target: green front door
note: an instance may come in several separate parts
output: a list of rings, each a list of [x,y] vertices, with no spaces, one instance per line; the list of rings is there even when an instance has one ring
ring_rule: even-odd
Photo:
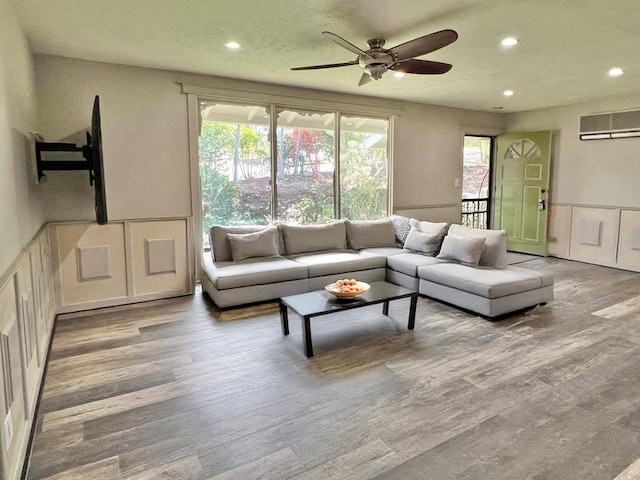
[[[493,228],[507,230],[507,250],[545,256],[547,252],[547,203],[548,199],[551,135],[550,131],[531,132],[507,134],[497,137],[497,148],[494,190],[493,215]]]

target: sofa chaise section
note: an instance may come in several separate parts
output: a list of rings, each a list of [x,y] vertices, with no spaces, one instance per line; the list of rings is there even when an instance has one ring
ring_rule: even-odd
[[[442,263],[418,268],[419,281],[419,292],[423,295],[475,312],[487,317],[494,317],[553,301],[553,276],[548,273],[511,266],[501,269],[480,266],[475,268],[453,263]]]

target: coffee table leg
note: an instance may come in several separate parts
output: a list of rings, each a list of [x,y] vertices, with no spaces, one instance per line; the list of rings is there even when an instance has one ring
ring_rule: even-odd
[[[382,310],[383,315],[388,316],[389,312],[389,301],[384,301],[383,304],[383,312]]]
[[[311,335],[310,321],[310,317],[306,316],[302,316],[302,324],[304,340],[304,351],[305,355],[309,358],[313,356],[313,351]]]
[[[418,296],[417,292],[411,296],[409,313],[408,328],[409,330],[413,330],[415,325],[415,319]]]
[[[285,336],[289,334],[288,313],[287,306],[281,302],[279,304],[280,312],[281,324],[282,332]]]

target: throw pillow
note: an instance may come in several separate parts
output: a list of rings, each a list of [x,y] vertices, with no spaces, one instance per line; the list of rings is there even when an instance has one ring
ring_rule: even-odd
[[[346,239],[346,230],[345,221],[341,220],[335,222],[319,225],[295,225],[281,224],[280,226],[283,236],[287,255],[302,253],[329,250],[343,250],[347,248]]]
[[[461,237],[466,237],[485,238],[484,250],[480,259],[479,265],[502,269],[507,268],[506,230],[477,229],[454,224],[449,227],[449,233]]]
[[[449,260],[469,266],[474,267],[478,266],[485,242],[485,238],[475,237],[459,237],[449,234],[444,239],[440,252],[437,257],[438,259]]]
[[[439,235],[432,235],[412,228],[409,232],[404,243],[404,248],[407,249],[424,253],[434,257],[439,251],[441,239]]]
[[[395,247],[395,235],[392,221],[389,219],[374,221],[346,221],[346,230],[350,248],[354,249],[358,249],[378,247]]]
[[[392,215],[389,217],[393,225],[396,240],[400,245],[404,244],[407,237],[411,229],[411,226],[409,222],[409,218],[403,216],[397,215]]]
[[[445,222],[437,223],[426,221],[420,221],[410,217],[409,222],[411,227],[425,233],[428,233],[434,235],[438,235],[443,237],[446,233],[448,224]]]
[[[228,233],[227,235],[231,250],[233,261],[245,260],[249,258],[279,256],[278,242],[277,238],[278,234],[277,228],[273,227],[268,228],[258,232],[242,234],[238,234]]]

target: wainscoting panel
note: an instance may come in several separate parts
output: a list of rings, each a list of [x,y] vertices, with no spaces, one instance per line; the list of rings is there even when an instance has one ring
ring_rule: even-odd
[[[20,336],[20,343],[22,370],[24,382],[24,407],[27,415],[34,410],[38,391],[42,363],[38,353],[38,337],[35,305],[31,272],[31,252],[24,257],[18,268],[14,277],[18,318],[18,325]]]
[[[620,216],[620,228],[618,252],[617,263],[621,266],[631,268],[640,269],[640,210],[622,210]]]
[[[0,292],[0,386],[3,390],[0,394],[0,417],[2,421],[0,427],[0,438],[2,465],[2,479],[13,479],[19,477],[19,471],[22,464],[27,428],[24,397],[24,388],[20,346],[21,342],[16,305],[16,297],[15,286],[13,282],[8,282]]]
[[[189,271],[187,261],[187,220],[173,220],[171,221],[130,222],[126,225],[127,233],[130,242],[133,293],[135,296],[162,293],[172,294],[189,293]]]
[[[562,257],[565,258],[569,256],[572,207],[569,205],[550,205],[549,210],[548,223],[548,251],[549,255]]]
[[[39,242],[43,273],[43,280],[41,306],[47,325],[47,330],[51,333],[55,316],[54,290],[53,277],[52,256],[51,243],[49,239],[49,229],[46,229],[40,237]]]
[[[618,236],[619,209],[611,208],[573,207],[572,212],[570,254],[572,259],[594,263],[611,264],[616,263],[616,256]]]
[[[127,298],[126,263],[124,233],[124,227],[122,223],[99,225],[91,223],[80,224],[57,224],[53,227],[55,232],[61,291],[60,296],[62,305],[86,304],[99,301]]]

